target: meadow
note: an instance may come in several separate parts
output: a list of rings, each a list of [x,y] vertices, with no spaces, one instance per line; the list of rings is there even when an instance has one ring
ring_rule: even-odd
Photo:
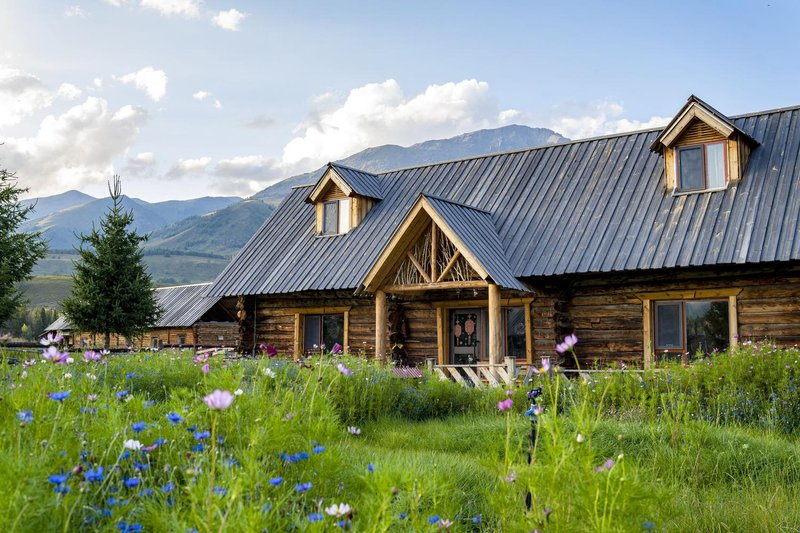
[[[419,380],[397,379],[380,364],[355,357],[323,355],[299,362],[278,358],[230,361],[175,351],[128,354],[63,354],[54,348],[34,359],[13,361],[14,354],[6,353],[0,399],[0,531],[322,531],[342,529],[356,531],[799,531],[800,525],[800,447],[795,436],[800,425],[800,350],[751,343],[711,357],[688,368],[674,367],[642,374],[613,370],[582,381],[544,370],[532,383],[512,390],[468,388],[427,375]],[[534,445],[528,440],[533,423],[537,431]]]

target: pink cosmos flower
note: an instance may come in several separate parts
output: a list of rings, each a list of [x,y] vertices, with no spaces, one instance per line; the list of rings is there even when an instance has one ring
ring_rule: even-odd
[[[210,370],[209,364],[205,363],[201,368],[201,369],[204,374],[208,374]]]
[[[551,369],[551,363],[550,358],[544,357],[541,360],[542,366],[540,369],[532,368],[533,372],[537,374],[541,374],[543,375],[548,373]]]
[[[571,334],[565,337],[563,342],[558,344],[556,347],[556,351],[559,353],[564,353],[571,350],[578,341],[577,335]]]
[[[193,362],[196,363],[204,363],[208,361],[209,357],[210,357],[208,353],[204,353],[198,355],[193,358]]]
[[[87,362],[98,361],[102,358],[101,354],[98,353],[92,350],[91,350],[84,352],[83,357],[84,361]]]
[[[223,410],[229,408],[234,399],[234,395],[225,389],[225,391],[217,389],[203,398],[204,403],[212,410]]]
[[[60,334],[55,335],[52,333],[48,333],[46,337],[40,339],[40,344],[47,346],[53,345],[58,343],[63,340],[63,336],[59,335]]]
[[[508,398],[504,400],[499,402],[498,403],[498,408],[500,412],[505,411],[509,409],[513,406],[513,402],[511,398]]]
[[[351,370],[341,363],[337,364],[337,368],[343,375],[347,376],[351,375]]]
[[[338,354],[342,353],[343,348],[342,347],[339,343],[335,343],[331,350],[331,353],[334,354]]]
[[[69,353],[61,353],[54,345],[50,345],[43,352],[43,357],[47,360],[57,364],[65,364],[69,357]]]

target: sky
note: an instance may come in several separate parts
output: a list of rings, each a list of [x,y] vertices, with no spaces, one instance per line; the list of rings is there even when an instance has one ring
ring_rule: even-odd
[[[492,2],[403,0],[399,2],[204,0],[0,0],[0,167],[15,171],[21,186],[31,188],[27,196],[45,196],[75,189],[97,196],[106,196],[106,183],[114,173],[122,176],[124,193],[150,201],[229,195],[248,196],[283,178],[314,169],[368,147],[389,143],[403,145],[511,124],[547,127],[573,139],[664,125],[693,93],[730,115],[800,104],[800,60],[796,50],[800,3],[792,0],[696,2],[692,1],[639,2],[524,1]]]

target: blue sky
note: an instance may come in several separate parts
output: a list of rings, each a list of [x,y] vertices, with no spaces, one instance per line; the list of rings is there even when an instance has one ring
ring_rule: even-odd
[[[693,92],[728,115],[799,104],[800,62],[796,56],[800,3],[791,1],[734,2],[335,2],[262,2],[238,0],[0,0],[0,142],[0,165],[13,169],[35,197],[75,188],[100,196],[111,173],[122,173],[126,193],[152,201],[206,195],[248,195],[277,180],[373,145],[392,143],[403,145],[511,123],[548,127],[573,138],[661,125]]]

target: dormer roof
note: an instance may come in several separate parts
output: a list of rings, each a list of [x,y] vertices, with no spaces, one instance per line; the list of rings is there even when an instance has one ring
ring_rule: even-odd
[[[696,120],[700,120],[716,131],[726,139],[738,135],[754,146],[758,144],[755,140],[735,125],[733,121],[723,114],[695,95],[691,95],[685,104],[650,146],[651,150],[660,153],[666,148],[671,147],[681,136],[688,127]]]
[[[361,196],[378,200],[382,200],[380,178],[374,174],[335,163],[328,162],[326,169],[309,194],[306,201],[310,203],[316,203],[332,181],[347,197]]]

